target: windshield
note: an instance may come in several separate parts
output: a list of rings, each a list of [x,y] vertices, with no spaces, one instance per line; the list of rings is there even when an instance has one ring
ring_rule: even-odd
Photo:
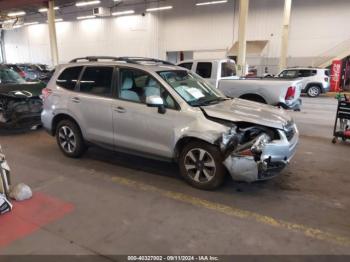
[[[25,83],[25,81],[19,74],[12,70],[7,68],[0,68],[0,84],[21,84]]]
[[[223,62],[221,68],[222,72],[221,73],[221,77],[229,77],[236,76],[236,67],[235,63],[229,62]]]
[[[202,106],[220,102],[227,99],[220,91],[213,87],[207,82],[203,79],[197,75],[188,71],[183,70],[177,70],[175,71],[163,71],[157,73],[182,97],[190,106]]]

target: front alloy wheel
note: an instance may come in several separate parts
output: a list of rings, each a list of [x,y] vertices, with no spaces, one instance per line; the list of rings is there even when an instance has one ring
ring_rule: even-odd
[[[226,170],[223,164],[223,158],[219,148],[211,144],[199,141],[194,141],[187,144],[181,151],[179,158],[179,166],[181,174],[188,183],[197,188],[201,189],[210,190],[214,189],[218,187],[223,183],[226,172]]]
[[[203,149],[198,148],[194,148],[187,153],[185,157],[185,168],[189,176],[196,182],[201,183],[206,182],[210,182],[214,177],[216,169],[215,163],[213,158],[210,153]]]

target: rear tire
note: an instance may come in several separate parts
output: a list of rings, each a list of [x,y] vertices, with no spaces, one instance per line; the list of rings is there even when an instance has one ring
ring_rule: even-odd
[[[223,184],[224,179],[226,172],[226,170],[223,164],[223,159],[221,153],[218,148],[212,145],[208,144],[204,142],[194,141],[196,142],[191,142],[184,147],[180,154],[179,161],[179,166],[181,174],[188,183],[194,187],[201,189],[208,190],[212,190],[217,188]]]
[[[319,86],[310,86],[307,90],[307,95],[310,97],[317,97],[321,94],[321,90]]]
[[[65,155],[72,158],[77,158],[79,157],[85,152],[86,148],[83,137],[79,128],[73,121],[66,119],[68,120],[61,120],[57,126],[56,135],[56,140],[58,145],[60,149],[63,153]]]

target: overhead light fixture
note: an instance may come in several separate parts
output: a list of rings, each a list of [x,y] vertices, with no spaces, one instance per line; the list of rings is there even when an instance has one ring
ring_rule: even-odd
[[[96,16],[94,15],[89,15],[85,16],[81,16],[77,17],[78,20],[91,19],[96,18]]]
[[[40,23],[37,21],[34,22],[29,22],[22,24],[25,26],[33,25],[38,24]]]
[[[147,12],[159,11],[164,10],[168,10],[173,8],[173,6],[162,6],[164,7],[150,8],[146,9]]]
[[[43,13],[44,12],[48,12],[48,8],[40,8],[38,11]],[[59,10],[59,7],[54,7],[54,10]]]
[[[26,14],[27,13],[23,11],[19,11],[17,12],[13,12],[6,14],[10,17],[13,17],[22,16]]]
[[[126,15],[133,14],[136,12],[133,10],[125,10],[127,11],[113,12],[112,14],[113,16],[117,16]]]
[[[56,17],[55,22],[62,22],[64,20],[61,18],[57,18]],[[46,22],[48,22],[47,20]]]
[[[208,5],[221,4],[229,2],[226,0],[222,0],[220,1],[212,1],[206,2],[196,3],[196,6],[203,6]]]
[[[78,8],[79,7],[90,5],[100,4],[100,0],[94,0],[92,1],[84,1],[78,2],[75,4]]]
[[[114,0],[112,1],[121,3],[123,1],[121,0]]]

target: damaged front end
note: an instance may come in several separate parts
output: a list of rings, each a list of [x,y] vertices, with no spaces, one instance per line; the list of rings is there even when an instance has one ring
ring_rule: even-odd
[[[218,141],[221,150],[224,156],[224,164],[228,170],[233,179],[239,181],[251,182],[259,180],[265,180],[273,177],[279,174],[283,168],[287,165],[294,154],[298,140],[298,131],[295,124],[291,122],[282,130],[270,128],[262,126],[248,126],[242,127],[235,125],[230,128],[228,132],[224,133]]]
[[[6,94],[0,94],[0,127],[5,129],[12,128],[29,128],[41,125],[41,119],[40,117],[42,109],[42,99],[38,96],[33,96],[30,92],[26,91],[12,91]]]

